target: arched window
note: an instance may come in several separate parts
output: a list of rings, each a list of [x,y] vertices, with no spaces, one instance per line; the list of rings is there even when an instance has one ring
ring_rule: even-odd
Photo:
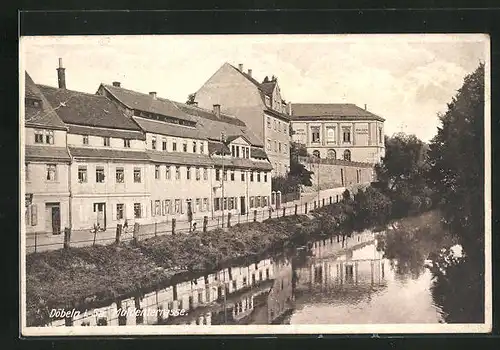
[[[327,158],[330,159],[336,159],[336,151],[332,149],[328,150],[327,154]]]
[[[313,152],[313,156],[319,158],[320,158],[320,154],[319,150],[314,150]]]
[[[345,150],[343,156],[344,160],[349,161],[351,161],[351,154],[350,150]]]

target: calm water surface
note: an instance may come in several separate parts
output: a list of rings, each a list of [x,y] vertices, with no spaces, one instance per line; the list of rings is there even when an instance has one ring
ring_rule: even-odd
[[[435,305],[430,289],[432,284],[431,273],[424,267],[422,262],[409,262],[384,259],[384,251],[377,251],[376,234],[370,231],[355,233],[344,241],[340,238],[334,237],[314,242],[311,246],[297,249],[286,255],[262,260],[246,266],[236,266],[157,290],[117,301],[111,305],[76,316],[71,320],[54,320],[50,326],[169,324],[218,325],[223,324],[356,324],[391,323],[443,323],[444,318],[439,307]]]

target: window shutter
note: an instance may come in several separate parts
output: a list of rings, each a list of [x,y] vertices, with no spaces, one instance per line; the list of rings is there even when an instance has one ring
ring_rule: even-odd
[[[37,224],[37,208],[36,204],[32,204],[31,209],[31,224],[32,226],[36,226]]]

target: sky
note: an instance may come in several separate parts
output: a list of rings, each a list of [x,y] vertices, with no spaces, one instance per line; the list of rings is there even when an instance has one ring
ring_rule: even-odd
[[[465,76],[473,72],[482,61],[489,65],[489,38],[481,34],[426,35],[399,35],[293,35],[145,36],[95,36],[21,37],[21,70],[26,70],[37,84],[57,86],[57,73],[58,59],[62,58],[66,73],[66,85],[68,89],[91,93],[95,93],[100,83],[110,84],[114,81],[120,81],[122,87],[146,93],[156,91],[158,96],[182,102],[186,101],[189,94],[195,92],[226,62],[236,66],[243,64],[244,70],[252,69],[252,76],[261,81],[267,76],[276,75],[284,99],[293,103],[353,103],[386,119],[384,132],[389,136],[397,132],[412,134],[427,142],[436,134],[439,124],[438,113],[443,113],[461,85]]]

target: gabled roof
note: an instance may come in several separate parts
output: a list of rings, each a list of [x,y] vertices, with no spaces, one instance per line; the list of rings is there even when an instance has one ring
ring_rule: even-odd
[[[277,82],[275,81],[267,81],[269,82],[264,82],[260,84],[261,88],[267,95],[271,95],[273,92]]]
[[[128,108],[130,109],[143,111],[149,113],[172,117],[189,121],[195,121],[190,115],[177,108],[173,102],[167,99],[158,97],[154,98],[148,94],[143,93],[114,86],[105,84],[101,84],[109,93]]]
[[[67,128],[56,111],[42,93],[27,72],[25,72],[25,98],[34,99],[41,103],[40,107],[36,107],[25,102],[25,125],[33,127],[41,127],[53,129],[66,130]]]
[[[203,139],[203,140],[207,138],[206,132],[202,128],[198,127],[191,127],[160,121],[139,117],[132,117],[135,122],[146,132],[154,133],[169,136],[179,137],[183,137],[195,139]]]
[[[140,131],[140,128],[130,119],[124,115],[112,101],[103,96],[64,89],[60,89],[43,85],[37,85],[43,94],[53,106],[57,106],[57,113],[64,122],[70,124],[118,129],[133,130]]]
[[[251,143],[248,139],[248,138],[243,135],[228,135],[230,136],[226,137],[226,143],[228,143],[228,144],[237,139],[241,137],[243,139],[248,143],[251,144]]]
[[[309,119],[328,119],[333,118],[350,120],[348,119],[360,119],[385,121],[385,119],[359,107],[354,104],[314,103],[294,103],[292,106],[292,120]]]

